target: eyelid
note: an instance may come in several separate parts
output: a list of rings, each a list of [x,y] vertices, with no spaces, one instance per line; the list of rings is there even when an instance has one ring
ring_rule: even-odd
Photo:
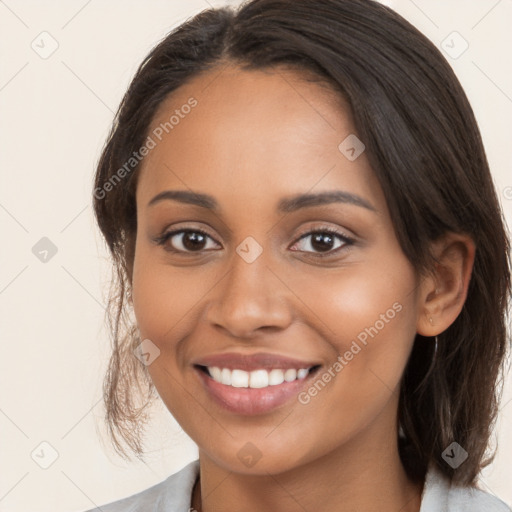
[[[185,226],[172,229],[167,228],[163,230],[162,234],[152,238],[153,242],[158,245],[164,246],[168,240],[179,234],[183,234],[188,232],[199,233],[211,239],[216,245],[221,245],[210,233],[202,228],[192,227]],[[166,249],[170,252],[181,254],[192,254],[196,253],[199,254],[205,250],[197,251],[184,251],[177,249]]]
[[[324,252],[292,250],[294,252],[301,253],[319,258],[335,257],[340,252],[355,244],[356,240],[354,236],[348,235],[339,229],[325,224],[320,226],[310,226],[303,229],[288,248],[292,247],[305,238],[318,234],[326,233],[331,234],[339,239],[343,242],[341,246]],[[178,234],[183,234],[189,232],[200,233],[211,240],[218,245],[222,245],[206,230],[202,228],[190,226],[185,226],[172,229],[166,228],[160,236],[153,238],[153,242],[161,246],[167,251],[175,254],[184,255],[202,255],[206,252],[219,249],[203,249],[196,251],[186,251],[174,248],[169,249],[165,247],[166,242]]]
[[[298,240],[299,240],[306,236],[317,233],[324,233],[326,232],[337,235],[341,238],[348,240],[352,240],[355,241],[355,237],[345,233],[341,229],[337,228],[327,225],[322,225],[318,226],[313,226],[315,227],[310,226],[302,230],[298,236]]]
[[[310,227],[304,230],[302,234],[298,238],[291,246],[292,247],[305,238],[306,238],[315,234],[323,234],[327,233],[339,238],[343,242],[341,246],[325,252],[303,251],[293,251],[322,258],[335,257],[343,250],[348,248],[356,243],[355,237],[346,234],[339,229],[324,225],[325,226],[314,227]]]

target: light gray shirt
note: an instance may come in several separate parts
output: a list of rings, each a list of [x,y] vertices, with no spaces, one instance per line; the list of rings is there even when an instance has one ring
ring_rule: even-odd
[[[192,490],[199,474],[199,460],[195,460],[165,480],[145,490],[126,498],[92,509],[86,512],[194,512],[191,506]],[[484,491],[471,487],[463,487],[451,485],[450,480],[432,465],[427,472],[421,502],[420,512],[512,512],[510,508],[502,501],[496,497]]]

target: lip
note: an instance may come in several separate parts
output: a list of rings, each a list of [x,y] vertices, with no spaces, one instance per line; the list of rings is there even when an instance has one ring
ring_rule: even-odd
[[[317,372],[321,365],[320,363],[303,361],[274,354],[264,353],[248,355],[231,353],[227,354],[216,354],[196,360],[193,367],[207,394],[212,400],[224,409],[232,413],[249,416],[268,413],[285,404],[298,396],[302,389],[310,385],[311,380]],[[214,380],[201,368],[206,366],[251,371],[259,369],[272,370],[270,369],[308,368],[317,367],[301,380],[297,380],[263,388],[239,388],[219,383]]]
[[[214,354],[197,359],[192,362],[193,365],[226,368],[231,370],[236,369],[240,369],[246,371],[251,371],[261,369],[271,370],[274,369],[293,369],[310,368],[322,364],[317,361],[305,361],[276,354],[268,353],[241,354],[231,352],[233,353],[226,353]]]

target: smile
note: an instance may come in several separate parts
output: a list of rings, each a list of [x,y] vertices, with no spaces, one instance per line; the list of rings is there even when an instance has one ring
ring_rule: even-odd
[[[235,414],[252,415],[268,413],[296,398],[303,388],[307,386],[313,374],[317,372],[321,365],[315,362],[300,361],[295,359],[272,354],[262,354],[244,355],[243,354],[218,354],[194,361],[193,366],[209,399],[223,409]]]
[[[224,385],[240,388],[246,388],[259,389],[282,384],[284,382],[292,382],[296,380],[302,380],[306,378],[312,368],[291,369],[274,369],[270,370],[262,369],[255,370],[250,372],[240,369],[219,368],[220,367],[204,367],[212,379],[217,382]]]

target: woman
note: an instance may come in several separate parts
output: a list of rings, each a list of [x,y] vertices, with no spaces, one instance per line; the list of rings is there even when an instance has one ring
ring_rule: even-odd
[[[101,507],[101,511],[364,510],[412,512],[509,509],[501,500],[474,487],[481,469],[493,459],[485,454],[499,399],[496,385],[507,350],[505,314],[510,291],[509,245],[476,121],[462,88],[440,52],[410,24],[388,8],[369,0],[252,0],[235,12],[227,8],[204,11],[171,33],[144,60],[124,97],[97,169],[94,196],[96,217],[113,257],[116,273],[111,304],[114,349],[105,385],[108,421],[116,450],[127,456],[125,447],[142,457],[141,430],[156,391],[176,420],[198,445],[200,458],[165,481],[130,498]]]

